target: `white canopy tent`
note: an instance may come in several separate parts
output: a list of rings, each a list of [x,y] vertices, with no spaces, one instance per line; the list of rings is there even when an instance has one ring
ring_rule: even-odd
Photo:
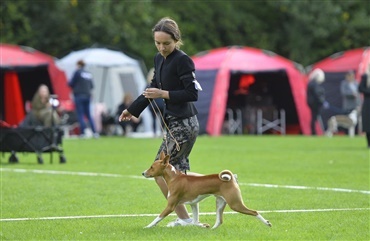
[[[93,105],[95,106],[103,104],[110,113],[114,114],[122,101],[125,94],[129,93],[135,98],[142,93],[147,84],[145,77],[138,61],[120,52],[104,48],[89,48],[77,51],[74,51],[57,61],[57,65],[60,69],[64,70],[69,81],[71,79],[73,74],[76,69],[76,64],[79,60],[83,60],[86,65],[86,70],[90,71],[94,76]],[[152,116],[147,108],[141,115],[143,119],[143,132],[150,132],[151,130]]]

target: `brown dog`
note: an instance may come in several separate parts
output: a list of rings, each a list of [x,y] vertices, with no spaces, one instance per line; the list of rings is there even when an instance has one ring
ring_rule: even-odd
[[[169,162],[170,156],[165,154],[164,152],[161,152],[160,159],[155,161],[148,170],[144,171],[142,175],[147,178],[163,176],[167,184],[168,188],[167,206],[157,218],[146,227],[147,228],[153,227],[172,212],[173,212],[178,204],[188,204],[191,206],[193,215],[193,225],[205,227],[209,227],[208,224],[199,223],[199,202],[210,195],[214,195],[216,198],[216,221],[212,229],[216,228],[223,223],[223,212],[227,203],[232,210],[245,214],[254,216],[261,220],[266,225],[270,227],[272,226],[270,222],[266,220],[256,211],[249,209],[244,205],[239,187],[231,171],[225,170],[217,174],[205,175],[203,176],[187,175],[175,169]]]

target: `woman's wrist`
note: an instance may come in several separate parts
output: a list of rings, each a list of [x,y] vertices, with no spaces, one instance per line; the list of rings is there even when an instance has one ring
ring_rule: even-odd
[[[161,97],[159,98],[165,99],[169,99],[169,91],[163,90],[161,92]]]

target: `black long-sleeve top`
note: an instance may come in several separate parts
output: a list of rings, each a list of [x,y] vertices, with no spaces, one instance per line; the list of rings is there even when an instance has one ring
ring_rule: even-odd
[[[317,83],[317,81],[316,80],[312,80],[308,83],[307,90],[307,101],[308,105],[312,108],[316,108],[316,109],[321,107],[325,101],[325,91],[321,84]]]
[[[370,86],[368,83],[368,76],[367,74],[363,74],[358,88],[359,92],[363,94],[363,101],[361,113],[362,119],[362,130],[365,132],[369,132],[370,134]]]
[[[154,58],[154,76],[149,86],[151,88],[157,88],[169,91],[169,99],[165,99],[165,115],[169,115],[181,118],[187,118],[196,115],[198,112],[193,102],[198,100],[198,91],[195,87],[194,83],[195,77],[194,73],[195,69],[192,59],[182,51],[175,49],[166,59],[158,53]],[[142,95],[140,95],[130,106],[127,110],[134,116],[138,117],[143,110],[149,105],[149,100]]]

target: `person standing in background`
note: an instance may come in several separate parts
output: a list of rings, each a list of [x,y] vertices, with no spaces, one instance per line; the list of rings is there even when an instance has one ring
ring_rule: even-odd
[[[325,80],[325,76],[324,72],[320,69],[316,69],[310,74],[309,78],[309,82],[307,88],[307,103],[311,111],[311,120],[310,124],[311,130],[311,135],[316,135],[316,130],[315,126],[317,121],[322,121],[321,116],[321,111],[323,107],[326,108],[328,107],[328,102],[325,101],[325,91],[322,85],[322,84]]]
[[[362,75],[360,85],[359,83],[358,91],[363,94],[364,97],[362,107],[361,113],[362,115],[362,128],[365,133],[366,133],[367,146],[370,150],[370,63],[369,63],[365,74]]]
[[[342,97],[342,104],[343,114],[348,114],[352,111],[356,109],[360,104],[360,99],[358,89],[358,83],[356,82],[355,75],[353,71],[349,71],[346,75],[344,80],[342,80],[340,88]]]
[[[84,138],[85,134],[86,124],[84,118],[86,117],[88,121],[94,137],[98,139],[99,135],[96,131],[95,125],[90,112],[90,107],[93,85],[92,78],[92,74],[84,69],[85,65],[84,61],[80,60],[77,63],[77,69],[74,74],[71,80],[68,84],[73,90],[74,100],[77,112],[77,115],[80,128],[80,136]]]

